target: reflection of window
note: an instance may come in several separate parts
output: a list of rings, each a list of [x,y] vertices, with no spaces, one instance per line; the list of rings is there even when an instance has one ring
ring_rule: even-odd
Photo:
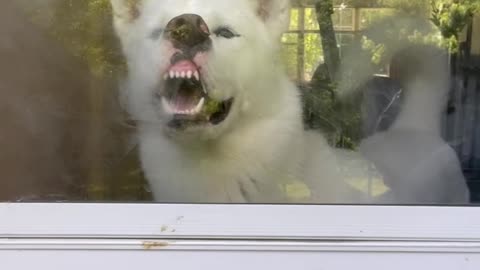
[[[382,18],[384,18],[393,15],[395,10],[390,8],[363,8],[359,10],[360,21],[359,19],[359,28],[363,30],[364,29],[368,27],[374,22]]]
[[[334,9],[334,13],[332,16],[332,20],[337,31],[354,31],[355,25],[354,21],[355,17],[355,9],[351,8],[345,8],[339,7]]]
[[[283,37],[284,53],[287,69],[291,78],[303,81],[309,81],[313,75],[317,66],[324,61],[318,22],[316,16],[315,8],[311,6],[306,6],[302,7],[294,7],[291,11],[291,18],[289,30]],[[355,44],[356,41],[360,42],[361,32],[367,27],[376,20],[393,14],[394,9],[384,8],[350,8],[342,6],[337,6],[334,10],[332,17],[336,34],[340,57],[342,57],[346,49]]]
[[[320,45],[321,43],[318,22],[317,24],[315,9],[311,7],[305,8],[293,8],[291,11],[291,18],[289,30],[283,37],[284,53],[287,66],[290,76],[295,79],[299,79],[302,78],[308,80],[313,73],[318,63],[323,61],[323,53]]]

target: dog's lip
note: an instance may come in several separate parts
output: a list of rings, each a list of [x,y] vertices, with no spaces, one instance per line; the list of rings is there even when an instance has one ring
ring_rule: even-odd
[[[209,126],[216,126],[224,122],[229,115],[235,99],[231,98],[225,100],[221,102],[222,109],[212,114],[207,118],[199,118],[194,115],[184,114],[176,114],[172,115],[172,119],[167,124],[168,128],[175,130],[183,131],[190,130],[195,130]]]
[[[162,106],[164,110],[167,114],[175,116],[178,115],[182,115],[195,116],[201,113],[202,109],[203,109],[206,102],[206,97],[201,97],[197,104],[195,104],[189,108],[181,109],[175,108],[175,104],[174,106],[164,95],[161,99]]]

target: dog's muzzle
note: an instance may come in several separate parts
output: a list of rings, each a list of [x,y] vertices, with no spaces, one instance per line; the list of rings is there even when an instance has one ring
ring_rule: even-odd
[[[167,25],[165,29],[164,39],[171,42],[176,51],[171,57],[170,63],[163,76],[162,89],[159,93],[159,97],[164,111],[167,115],[171,115],[172,119],[168,124],[169,127],[177,129],[184,129],[193,126],[203,126],[207,124],[217,125],[223,122],[229,114],[233,102],[233,98],[222,100],[216,100],[210,97],[208,87],[204,79],[202,68],[195,59],[206,59],[208,51],[212,48],[212,41],[210,38],[210,31],[205,21],[199,15],[191,14],[183,14],[172,19]]]

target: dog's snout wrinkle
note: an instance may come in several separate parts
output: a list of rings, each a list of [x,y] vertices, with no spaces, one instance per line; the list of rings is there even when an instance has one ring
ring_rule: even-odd
[[[178,53],[174,53],[170,60],[170,61],[172,65],[178,62],[180,62],[186,60],[191,60],[192,57],[191,56],[184,53],[176,52]]]
[[[206,45],[210,45],[210,31],[206,23],[201,16],[194,14],[184,14],[174,18],[167,24],[166,29],[166,38],[172,42],[175,47],[182,49],[189,49],[199,47],[206,48]]]

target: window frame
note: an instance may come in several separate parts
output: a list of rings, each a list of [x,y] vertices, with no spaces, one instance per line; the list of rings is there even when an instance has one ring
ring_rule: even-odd
[[[0,259],[8,257],[11,251],[27,251],[31,252],[50,251],[54,253],[66,250],[74,250],[84,252],[93,250],[112,251],[149,251],[154,250],[181,251],[231,251],[304,253],[317,252],[330,254],[344,252],[395,253],[412,254],[474,254],[480,263],[480,208],[472,206],[420,206],[312,205],[278,205],[150,204],[57,203],[0,203]],[[392,270],[399,266],[392,264]],[[440,269],[448,269],[440,265]],[[40,267],[36,269],[51,269]]]
[[[60,203],[0,203],[0,239],[27,239],[50,238],[81,239],[190,239],[203,240],[208,239],[253,240],[289,240],[293,241],[312,240],[378,241],[447,242],[480,242],[480,208],[472,206],[405,206],[295,205],[183,204],[142,204]]]

